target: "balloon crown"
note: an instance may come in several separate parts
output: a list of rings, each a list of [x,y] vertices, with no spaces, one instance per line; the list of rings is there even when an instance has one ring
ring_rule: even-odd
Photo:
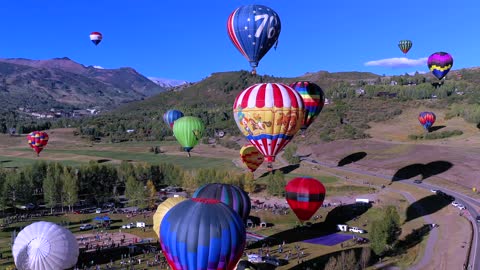
[[[193,201],[202,203],[207,204],[215,204],[222,203],[219,200],[207,198],[192,198]]]

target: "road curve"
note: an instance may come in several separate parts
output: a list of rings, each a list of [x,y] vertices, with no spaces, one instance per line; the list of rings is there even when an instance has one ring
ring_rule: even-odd
[[[478,248],[480,245],[480,239],[478,235],[480,223],[475,222],[475,218],[480,215],[473,206],[480,207],[480,200],[473,198],[461,193],[442,187],[427,183],[416,184],[411,180],[402,180],[403,183],[419,187],[425,189],[438,189],[455,197],[455,200],[465,205],[470,215],[469,221],[473,222],[474,234],[474,238],[469,259],[470,270],[480,270],[480,249]],[[302,159],[302,162],[306,162],[311,164],[318,165],[338,170],[372,176],[385,179],[391,181],[394,176],[390,176],[359,169],[343,167],[340,167],[323,162],[310,159]],[[427,248],[424,257],[421,261],[410,269],[422,269],[421,267],[425,266],[429,259]],[[431,233],[435,233],[438,236],[437,230],[432,230]],[[428,240],[427,245],[428,247]]]

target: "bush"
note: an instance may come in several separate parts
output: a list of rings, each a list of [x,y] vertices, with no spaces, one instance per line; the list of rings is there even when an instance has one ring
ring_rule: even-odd
[[[450,131],[445,131],[433,133],[428,133],[424,135],[412,134],[408,135],[408,138],[412,140],[418,140],[425,139],[430,140],[447,138],[449,137],[462,135],[463,133],[463,131],[459,130],[448,130]]]

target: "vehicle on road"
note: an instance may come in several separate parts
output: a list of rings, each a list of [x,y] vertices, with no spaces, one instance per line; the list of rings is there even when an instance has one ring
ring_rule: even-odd
[[[122,225],[122,229],[128,229],[135,228],[136,227],[134,223],[127,223],[129,224]]]
[[[93,229],[93,225],[89,224],[83,224],[80,228],[79,227],[80,231],[84,231]]]
[[[421,184],[422,182],[422,180],[417,179],[416,178],[413,182],[417,184]]]
[[[451,203],[452,206],[457,207],[458,207],[459,203],[455,201]]]
[[[435,189],[430,189],[431,192],[436,194],[439,190]]]
[[[463,204],[459,204],[458,203],[457,208],[461,210],[465,210],[466,208]]]
[[[479,223],[480,223],[480,216],[477,216],[476,218],[476,222]]]
[[[357,227],[350,227],[349,230],[351,232],[358,233],[362,234],[367,232],[366,231]]]

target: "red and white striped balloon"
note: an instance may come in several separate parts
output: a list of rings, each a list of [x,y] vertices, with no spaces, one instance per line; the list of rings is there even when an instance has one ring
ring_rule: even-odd
[[[286,84],[278,83],[260,83],[251,86],[241,92],[236,98],[233,106],[234,116],[236,122],[239,129],[247,138],[264,156],[270,167],[272,162],[274,162],[276,154],[282,150],[287,145],[302,126],[302,122],[305,112],[305,108],[303,100],[299,93]]]

